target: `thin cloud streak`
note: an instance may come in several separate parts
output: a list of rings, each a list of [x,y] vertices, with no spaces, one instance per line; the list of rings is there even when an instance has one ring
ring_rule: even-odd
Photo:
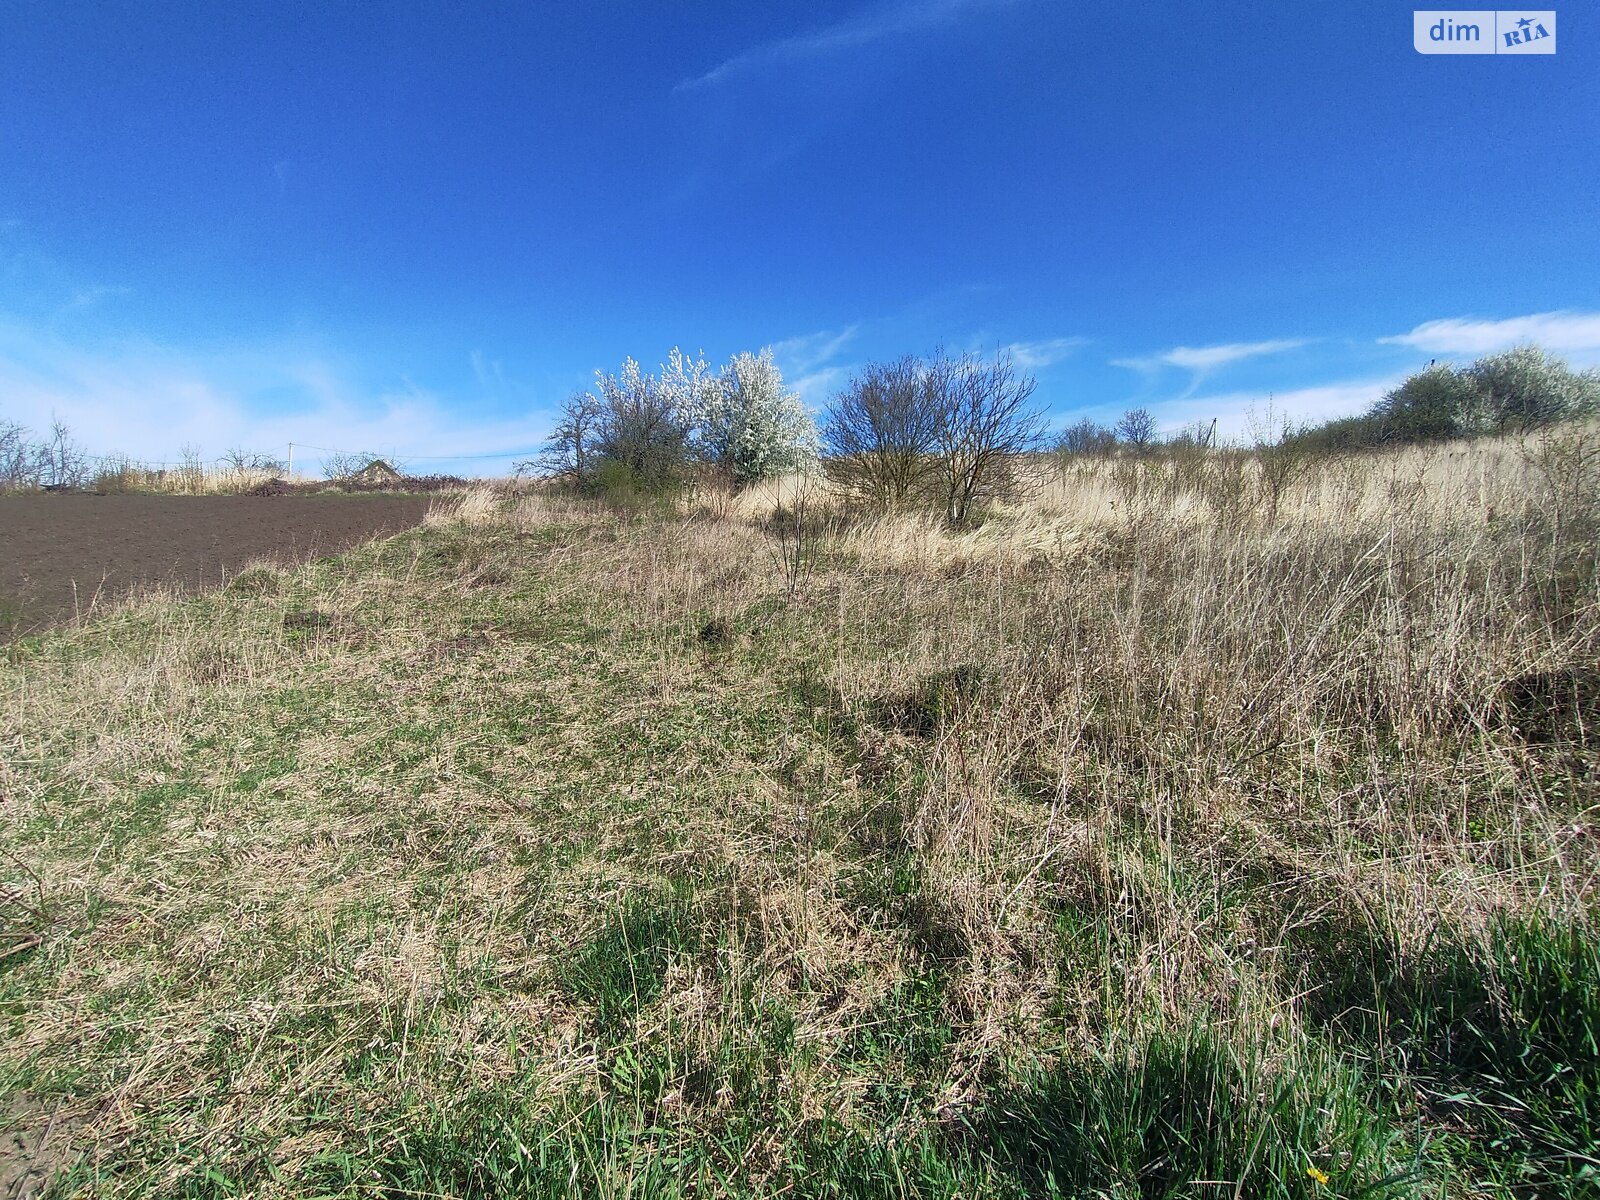
[[[1002,347],[1002,352],[1009,353],[1017,365],[1026,369],[1037,369],[1051,366],[1067,358],[1090,341],[1085,337],[1062,337],[1053,339],[1029,342],[1018,342]]]
[[[843,348],[856,337],[860,325],[853,324],[839,331],[822,331],[790,338],[771,344],[769,348],[780,369],[796,375],[803,375],[834,359]]]
[[[813,410],[821,410],[847,376],[849,367],[834,362],[847,345],[856,338],[860,325],[853,324],[841,330],[825,330],[786,339],[769,345],[775,362],[784,374],[789,387]]]
[[[848,374],[848,368],[840,366],[822,368],[789,381],[789,385],[807,406],[814,410],[820,410],[825,407],[835,392],[839,390]]]
[[[1535,343],[1555,353],[1600,357],[1600,312],[1553,311],[1501,319],[1449,318],[1425,322],[1407,333],[1378,339],[1379,344],[1405,346],[1430,353],[1476,355],[1491,353],[1520,344]]]
[[[1205,347],[1181,346],[1150,356],[1112,360],[1112,365],[1148,372],[1156,371],[1165,366],[1175,367],[1202,374],[1251,358],[1280,353],[1300,348],[1308,344],[1309,339],[1298,338],[1222,344]]]
[[[469,354],[469,363],[480,386],[487,390],[497,390],[505,387],[507,382],[502,360],[490,359],[484,351],[475,347]]]
[[[708,89],[744,71],[796,61],[865,46],[920,29],[951,22],[970,10],[1001,7],[1017,0],[914,0],[907,2],[875,5],[844,21],[811,33],[765,42],[725,60],[702,75],[681,81],[674,90],[681,92]]]

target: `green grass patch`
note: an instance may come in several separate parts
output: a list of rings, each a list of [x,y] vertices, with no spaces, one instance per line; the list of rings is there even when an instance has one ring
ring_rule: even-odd
[[[625,1028],[660,995],[668,968],[677,960],[694,955],[702,945],[700,932],[695,922],[689,890],[681,885],[628,893],[607,917],[598,932],[567,961],[557,967],[559,982],[572,997],[592,1009],[602,1036]]]

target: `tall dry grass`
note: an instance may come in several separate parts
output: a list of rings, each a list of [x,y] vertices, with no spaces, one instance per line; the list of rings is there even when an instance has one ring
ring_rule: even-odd
[[[0,667],[0,810],[7,852],[36,872],[51,908],[5,994],[14,1018],[2,1061],[17,1091],[61,1100],[85,1151],[84,1188],[123,1196],[207,1192],[207,1169],[250,1191],[608,1194],[1050,1194],[1047,1186],[1133,1195],[1170,1170],[1174,1195],[1219,1178],[1239,1195],[1320,1195],[1311,1165],[1350,1195],[1394,1172],[1400,1194],[1580,1194],[1594,1059],[1581,1056],[1600,839],[1593,726],[1600,627],[1596,492],[1582,486],[1583,445],[1501,443],[1309,465],[1273,508],[1244,458],[1089,463],[1037,474],[1029,493],[954,532],[921,513],[852,513],[813,478],[686,498],[677,512],[629,512],[550,494],[474,493],[437,504],[426,528],[299,571],[255,570],[222,595],[125,608],[69,635],[28,642]],[[793,572],[780,544],[803,497],[809,567]]]

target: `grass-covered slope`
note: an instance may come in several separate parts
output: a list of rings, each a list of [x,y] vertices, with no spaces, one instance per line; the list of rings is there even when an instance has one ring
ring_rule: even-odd
[[[95,625],[11,646],[0,666],[0,1124],[63,1195],[1435,1196],[1592,1195],[1600,1169],[1600,969],[1591,921],[1600,845],[1593,732],[1600,621],[1592,547],[1579,520],[1402,498],[1360,517],[1206,520],[1185,503],[1083,520],[1017,511],[958,538],[895,519],[821,534],[791,596],[776,538],[730,512],[637,518],[531,500],[414,531],[292,573],[253,569],[220,595],[127,608]]]

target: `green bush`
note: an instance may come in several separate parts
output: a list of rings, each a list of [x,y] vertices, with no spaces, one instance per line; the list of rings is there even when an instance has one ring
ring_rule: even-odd
[[[1302,433],[1296,440],[1312,451],[1346,453],[1385,446],[1432,442],[1530,430],[1595,414],[1600,408],[1600,371],[1574,372],[1567,363],[1536,346],[1523,346],[1482,358],[1466,368],[1437,363],[1409,377],[1361,415],[1336,419]]]
[[[1510,432],[1543,427],[1564,420],[1593,414],[1600,406],[1600,373],[1592,369],[1582,373],[1573,372],[1565,361],[1548,355],[1542,348],[1528,345],[1480,359],[1463,374],[1470,377],[1479,392],[1485,426],[1495,432]]]
[[[1446,440],[1469,436],[1481,428],[1482,397],[1477,382],[1468,374],[1448,365],[1437,365],[1411,376],[1374,406],[1369,416],[1375,421],[1379,441],[1398,444]]]

